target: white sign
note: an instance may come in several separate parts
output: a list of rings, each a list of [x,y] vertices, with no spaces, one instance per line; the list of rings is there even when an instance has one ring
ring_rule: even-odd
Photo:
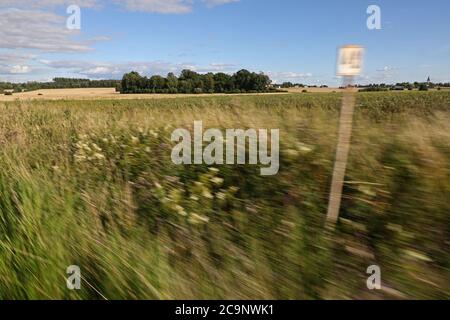
[[[356,76],[360,75],[362,71],[364,48],[360,46],[348,45],[349,46],[344,46],[339,49],[338,61],[337,70],[337,76]]]

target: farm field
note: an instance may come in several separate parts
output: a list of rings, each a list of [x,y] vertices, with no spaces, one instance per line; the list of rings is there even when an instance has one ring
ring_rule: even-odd
[[[18,100],[22,101],[39,100],[130,100],[151,99],[174,98],[201,97],[214,97],[229,96],[229,94],[213,93],[215,94],[121,94],[116,92],[115,88],[81,88],[79,89],[44,89],[19,93],[15,93],[12,95],[0,95],[0,101],[13,101]],[[308,93],[329,93],[341,93],[345,90],[338,88],[312,88],[291,88],[285,89],[288,93],[295,94],[293,93],[303,94],[303,90],[307,90]],[[233,96],[264,95],[285,95],[284,91],[279,93],[263,93],[233,94]],[[446,92],[450,91],[448,88],[443,88],[442,91]],[[403,93],[408,93],[406,89]],[[397,91],[396,93],[401,93]]]
[[[320,88],[309,87],[305,88],[287,88],[286,90],[291,93],[301,93],[305,90],[310,93],[339,93],[344,91],[344,89],[338,88],[329,87],[325,88]]]
[[[307,90],[308,93],[340,93],[344,92],[345,89],[340,88],[336,88],[330,87],[324,88],[316,87],[318,88],[312,87],[307,87],[303,88],[289,88],[285,89],[290,93],[303,93],[304,90]],[[407,93],[410,91],[405,89],[406,90],[400,91],[393,91],[396,93]],[[441,88],[441,91],[450,91],[450,88],[444,88]],[[429,89],[429,91],[439,91],[436,89]],[[417,89],[413,90],[411,91],[417,91]],[[356,88],[353,90],[358,91]]]
[[[358,93],[354,127],[340,219],[335,233],[324,228],[336,145],[341,93],[213,96],[170,96],[169,100],[159,95],[119,96],[108,89],[82,89],[78,91],[43,92],[36,101],[37,91],[12,96],[0,98],[0,299],[381,299],[449,299],[450,292],[450,92]],[[177,166],[171,162],[171,133],[177,128],[191,128],[198,119],[207,128],[251,128],[280,129],[280,170],[277,176],[261,177],[257,166]],[[366,268],[378,264],[383,271],[383,290],[370,292],[366,286]],[[83,277],[82,290],[69,291],[66,287],[66,268],[71,265],[80,265]]]
[[[224,96],[228,94],[146,94],[121,94],[116,92],[115,88],[81,88],[79,89],[44,89],[18,93],[14,93],[14,95],[0,95],[0,101],[31,100],[93,100],[105,100],[112,99],[116,100],[127,99],[151,99],[192,97]],[[264,93],[265,95],[282,94],[284,93]],[[240,95],[255,95],[253,94],[237,94]]]

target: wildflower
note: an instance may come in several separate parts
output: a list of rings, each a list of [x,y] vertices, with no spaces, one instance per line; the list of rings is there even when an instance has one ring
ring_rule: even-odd
[[[302,143],[298,143],[297,146],[298,146],[298,150],[302,152],[303,153],[308,153],[312,151],[312,148],[308,146],[307,145]]]
[[[213,177],[215,178],[211,178],[210,181],[214,184],[218,185],[222,185],[222,184],[224,180],[225,179],[223,179],[219,177]]]
[[[82,155],[75,155],[75,161],[77,162],[81,162],[85,160],[86,160],[86,156]]]
[[[426,262],[430,262],[432,261],[429,257],[424,254],[417,251],[411,250],[404,250],[404,253],[410,257],[416,259],[416,260],[420,260]]]
[[[174,209],[175,209],[176,212],[182,216],[187,216],[187,214],[184,209],[184,208],[179,205],[175,205]]]
[[[222,192],[218,192],[216,195],[217,198],[221,200],[225,200],[226,196],[226,194]]]
[[[290,156],[294,156],[292,157],[298,156],[299,152],[296,150],[292,149],[288,149],[287,151],[286,149],[286,154]]]
[[[133,144],[138,144],[139,142],[139,138],[138,138],[134,136],[132,136],[131,139]]]
[[[367,186],[359,186],[358,189],[360,192],[368,196],[372,197],[376,196],[376,192],[374,190],[373,191],[371,187]]]
[[[102,150],[97,144],[93,143],[92,142],[92,147],[97,151],[101,152]]]
[[[205,189],[204,189],[202,193],[202,196],[208,199],[212,199],[213,197],[213,196],[209,190]]]
[[[104,160],[105,158],[105,156],[103,154],[99,153],[95,153],[94,156],[95,159],[100,160]]]
[[[197,214],[198,213],[193,213],[190,215],[189,222],[192,224],[202,224],[207,223],[209,222],[209,218],[205,216]]]
[[[82,144],[82,149],[83,149],[88,152],[90,152],[93,150],[86,144]]]
[[[239,188],[235,186],[233,186],[229,188],[229,192],[233,194],[235,194],[238,190],[239,192]]]

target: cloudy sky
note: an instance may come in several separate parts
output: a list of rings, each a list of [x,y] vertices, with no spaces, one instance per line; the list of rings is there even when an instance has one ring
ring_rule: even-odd
[[[219,71],[231,73],[243,68],[267,73],[277,82],[288,81],[305,83],[336,85],[340,80],[335,77],[336,47],[348,43],[364,45],[367,49],[364,74],[358,79],[360,83],[412,81],[424,81],[429,76],[436,82],[450,82],[450,2],[446,0],[419,1],[415,0],[349,0],[343,1],[330,0],[123,0],[0,0],[0,81],[49,80],[57,76],[99,79],[121,77],[123,73],[135,70],[145,75],[177,73],[186,67],[200,72]],[[366,11],[370,4],[377,4],[381,9],[382,30],[368,30],[366,21],[369,16]],[[81,29],[67,29],[68,7],[74,3],[81,8]]]

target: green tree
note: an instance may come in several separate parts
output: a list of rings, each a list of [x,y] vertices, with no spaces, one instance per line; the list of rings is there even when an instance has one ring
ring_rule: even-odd
[[[166,82],[167,88],[169,93],[178,93],[178,79],[175,75],[174,73],[168,73]]]
[[[193,87],[192,80],[179,80],[178,83],[178,92],[187,94],[193,92]]]
[[[233,77],[230,75],[223,73],[218,73],[214,75],[214,91],[218,93],[222,93],[231,92],[234,90],[234,84]]]
[[[125,93],[137,93],[145,87],[145,79],[137,72],[133,71],[129,73],[128,73],[123,76],[121,85],[122,87],[122,92]]]
[[[212,73],[208,73],[203,76],[203,89],[205,93],[214,93],[215,87],[214,74]]]
[[[160,93],[165,89],[166,83],[166,79],[161,76],[157,75],[155,75],[151,77],[149,82],[152,90],[153,92]]]
[[[243,69],[239,71],[233,76],[235,85],[236,85],[236,88],[244,92],[252,90],[252,81],[253,81],[251,72],[247,70]]]

